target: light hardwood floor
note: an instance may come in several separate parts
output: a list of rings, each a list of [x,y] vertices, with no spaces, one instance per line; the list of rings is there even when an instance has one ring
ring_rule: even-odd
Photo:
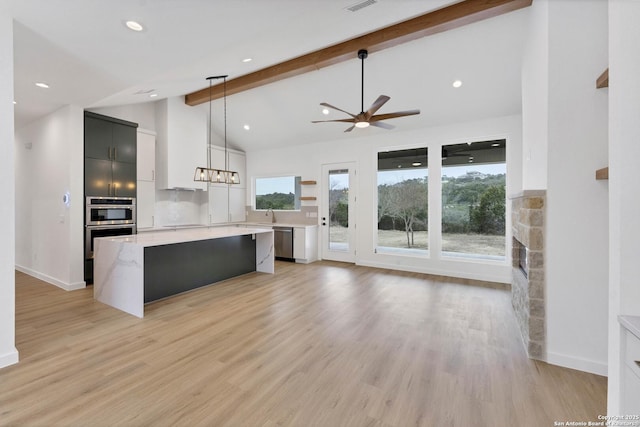
[[[16,273],[16,337],[21,363],[0,370],[0,426],[487,426],[553,426],[555,421],[595,421],[606,409],[606,378],[532,361],[525,356],[507,291],[459,284],[454,280],[436,281],[430,276],[324,262],[305,265],[277,262],[275,275],[253,273],[148,305],[142,320],[92,300],[92,289],[67,292],[20,273]]]

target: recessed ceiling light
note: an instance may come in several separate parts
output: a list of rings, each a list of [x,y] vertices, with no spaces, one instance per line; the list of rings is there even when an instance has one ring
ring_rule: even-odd
[[[412,166],[419,166],[423,163],[419,162],[414,162],[413,161]]]
[[[498,147],[501,145],[498,143],[494,143],[490,146],[494,147]]]
[[[243,126],[244,129],[248,131],[249,129],[250,131],[250,125],[246,124]]]
[[[243,63],[247,63],[252,61],[252,58],[248,57],[243,59],[242,60]]]
[[[462,86],[462,81],[460,80],[455,80],[452,84],[452,85],[454,88],[458,88]]]
[[[43,82],[36,82],[35,85],[41,88],[49,88],[49,85]]]
[[[139,23],[135,21],[126,21],[125,25],[130,29],[137,32],[143,31],[144,27]]]
[[[322,112],[324,115],[328,115],[330,112],[328,108],[324,108],[323,107]]]
[[[158,96],[158,95],[157,93],[153,93],[148,96],[151,98],[153,98]]]

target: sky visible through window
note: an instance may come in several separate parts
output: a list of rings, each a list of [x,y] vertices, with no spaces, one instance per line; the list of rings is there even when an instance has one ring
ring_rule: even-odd
[[[256,195],[264,195],[276,193],[282,193],[284,194],[295,193],[295,176],[288,176],[286,177],[258,178],[256,178]]]

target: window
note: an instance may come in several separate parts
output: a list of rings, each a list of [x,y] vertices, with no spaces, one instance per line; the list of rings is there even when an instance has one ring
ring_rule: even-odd
[[[425,254],[428,248],[428,184],[427,147],[401,150],[378,152],[377,188],[378,192],[378,213],[377,252],[387,252],[413,254]]]
[[[300,210],[300,176],[283,176],[279,177],[255,178],[255,210],[261,210],[271,209],[276,210]]]
[[[506,140],[492,140],[486,141],[442,146],[442,250],[444,256],[469,256],[505,260],[505,232]]]

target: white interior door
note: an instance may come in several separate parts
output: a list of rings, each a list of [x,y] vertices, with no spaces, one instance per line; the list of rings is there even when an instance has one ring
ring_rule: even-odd
[[[322,165],[322,202],[321,217],[322,239],[322,259],[346,262],[355,262],[355,190],[356,166],[354,162],[342,163]]]

